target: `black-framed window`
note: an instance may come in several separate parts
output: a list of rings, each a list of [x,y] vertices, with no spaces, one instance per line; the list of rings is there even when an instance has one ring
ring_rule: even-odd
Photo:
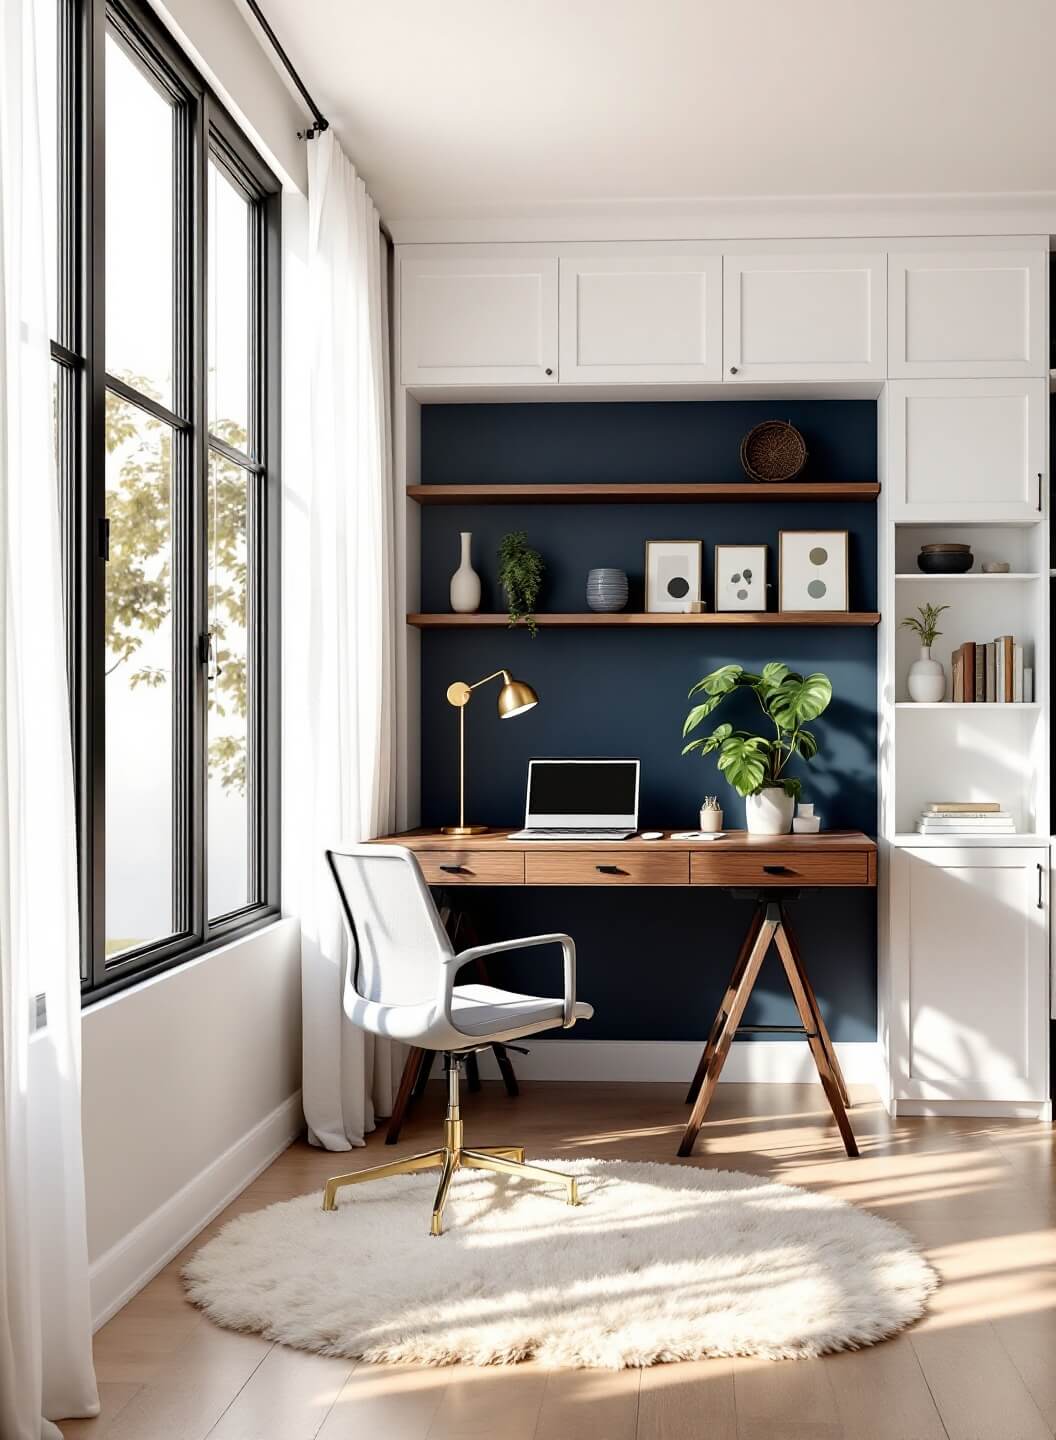
[[[82,985],[90,1000],[267,922],[278,910],[279,184],[151,12],[137,0],[52,0],[57,4],[56,299],[53,308],[57,471],[62,505],[81,880]]]

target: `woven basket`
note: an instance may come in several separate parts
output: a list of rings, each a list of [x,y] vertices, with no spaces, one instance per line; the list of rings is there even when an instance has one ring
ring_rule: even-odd
[[[768,421],[755,426],[742,440],[740,450],[742,467],[751,480],[762,482],[779,482],[792,480],[802,471],[807,459],[807,451],[803,435],[787,421]]]

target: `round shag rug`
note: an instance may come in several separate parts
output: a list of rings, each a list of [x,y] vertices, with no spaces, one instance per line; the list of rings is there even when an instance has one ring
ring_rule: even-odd
[[[319,1192],[238,1217],[198,1251],[184,1269],[190,1296],[216,1322],[308,1350],[377,1362],[507,1364],[531,1357],[553,1366],[620,1368],[711,1356],[807,1357],[882,1341],[918,1318],[938,1281],[903,1229],[841,1201],[743,1174],[672,1165],[563,1159],[537,1162],[578,1176],[582,1205],[568,1207],[559,1188],[467,1170],[455,1174],[440,1239],[427,1235],[436,1176],[427,1172],[343,1189],[336,1212],[323,1213]]]

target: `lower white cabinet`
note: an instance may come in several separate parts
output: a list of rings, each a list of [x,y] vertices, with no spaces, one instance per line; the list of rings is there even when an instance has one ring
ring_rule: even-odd
[[[1049,1097],[1048,1054],[1049,1008],[1048,907],[1048,848],[954,847],[897,849],[892,852],[890,956],[891,965],[890,1046],[893,1093],[896,1103],[959,1102],[1044,1103]]]

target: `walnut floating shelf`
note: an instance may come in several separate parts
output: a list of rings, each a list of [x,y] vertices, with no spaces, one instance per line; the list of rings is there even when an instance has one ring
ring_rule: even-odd
[[[407,496],[424,504],[591,503],[651,503],[759,501],[874,501],[880,493],[880,484],[875,482],[831,483],[820,482],[756,483],[737,482],[709,484],[596,484],[416,485],[407,487]]]
[[[743,626],[876,627],[880,620],[879,612],[809,612],[726,612],[694,614],[652,612],[648,613],[614,612],[538,613],[535,620],[540,627],[637,626]],[[407,615],[407,623],[418,628],[467,628],[506,627],[509,623],[506,613],[477,613],[470,614],[440,613]]]

